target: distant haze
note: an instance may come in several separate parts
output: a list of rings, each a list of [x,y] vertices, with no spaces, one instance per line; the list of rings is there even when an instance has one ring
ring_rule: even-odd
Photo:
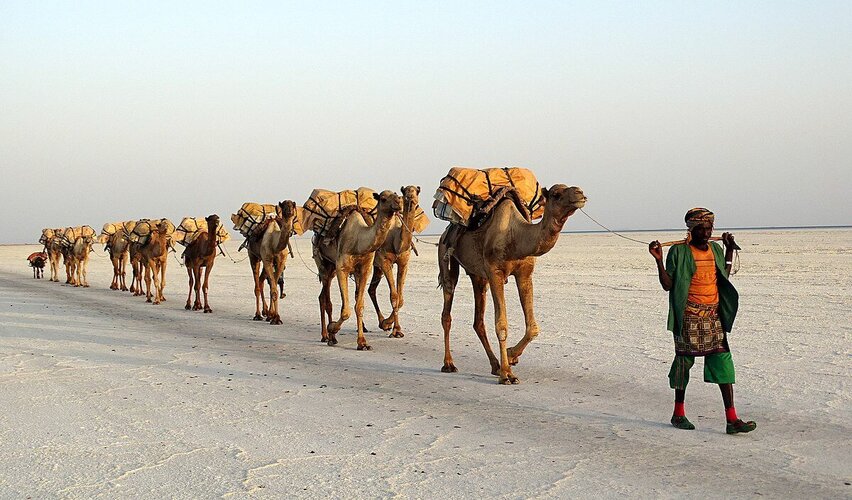
[[[224,220],[245,201],[272,202],[290,198],[301,205],[314,187],[395,189],[408,184],[420,184],[422,204],[428,211],[436,185],[451,166],[524,166],[533,170],[542,184],[564,183],[583,187],[589,198],[587,212],[608,226],[623,229],[679,227],[688,208],[705,205],[715,211],[720,226],[852,225],[852,2],[477,2],[38,2],[5,0],[0,11],[0,243],[35,242],[42,227],[57,227],[150,217],[220,214]],[[565,229],[595,229],[594,223],[577,213]]]

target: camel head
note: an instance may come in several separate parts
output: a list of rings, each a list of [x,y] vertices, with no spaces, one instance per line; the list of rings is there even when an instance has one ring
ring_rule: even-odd
[[[208,227],[218,227],[220,223],[219,215],[213,214],[206,217],[205,218],[206,221],[208,225]]]
[[[401,187],[401,191],[403,200],[403,213],[410,213],[414,211],[419,204],[419,200],[420,186],[409,185]]]
[[[392,216],[402,210],[402,201],[401,197],[392,191],[386,190],[378,194],[374,193],[373,196],[378,202],[377,211],[379,215],[383,214],[387,216]]]
[[[164,218],[163,220],[156,224],[157,233],[162,236],[167,236],[168,234],[169,228],[170,230],[168,223]]]
[[[287,200],[278,202],[276,209],[279,228],[283,230],[288,227],[290,228],[291,232],[294,225],[297,214],[297,207],[295,202],[291,200]]]
[[[570,187],[563,184],[555,184],[550,189],[542,188],[543,195],[546,200],[545,211],[551,211],[556,220],[562,224],[578,209],[583,207],[587,200],[581,188],[572,186]]]

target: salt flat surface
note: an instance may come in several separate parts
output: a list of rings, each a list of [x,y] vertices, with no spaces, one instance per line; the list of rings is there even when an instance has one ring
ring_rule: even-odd
[[[248,263],[218,258],[210,283],[212,315],[185,311],[186,275],[173,258],[168,265],[167,302],[156,307],[124,292],[110,291],[111,268],[105,256],[92,255],[88,290],[34,279],[24,259],[38,246],[0,246],[0,404],[4,409],[0,431],[0,495],[4,497],[311,497],[518,498],[655,496],[670,497],[852,497],[852,424],[850,370],[852,326],[852,230],[739,232],[743,270],[733,278],[741,294],[740,313],[730,340],[737,370],[736,405],[741,417],[758,421],[758,429],[749,435],[726,436],[719,389],[701,381],[702,360],[697,362],[687,396],[687,413],[699,429],[685,432],[670,427],[672,393],[665,379],[674,351],[665,327],[666,295],[659,287],[652,260],[644,246],[603,234],[563,235],[555,249],[539,260],[535,277],[536,314],[542,331],[515,367],[520,386],[498,386],[473,330],[470,282],[461,277],[454,311],[453,348],[458,374],[440,374],[443,351],[435,249],[422,243],[411,267],[402,317],[405,339],[390,339],[377,330],[372,308],[365,308],[372,352],[355,351],[354,318],[345,324],[337,347],[319,343],[317,292],[309,240],[299,240],[287,270],[287,298],[282,301],[282,327],[249,320],[255,309]],[[514,286],[508,286],[510,342],[521,338],[523,322]],[[486,324],[495,345],[491,300]],[[642,240],[673,235],[631,234]],[[238,242],[226,245],[236,259]]]

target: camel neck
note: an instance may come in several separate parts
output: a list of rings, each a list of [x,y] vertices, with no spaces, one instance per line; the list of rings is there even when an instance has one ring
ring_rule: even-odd
[[[370,246],[363,252],[358,253],[363,253],[374,252],[380,247],[385,240],[391,228],[394,215],[380,212],[375,220],[373,225],[367,230],[372,232],[372,238],[370,238]]]
[[[515,248],[519,258],[530,256],[540,256],[551,250],[555,245],[559,237],[562,228],[567,220],[567,216],[561,220],[553,214],[551,209],[547,207],[541,220],[537,223],[524,223],[515,231],[516,235]]]
[[[412,232],[413,230],[418,204],[414,204],[410,206],[406,205],[406,209],[402,215],[402,226],[400,229],[400,252],[411,250],[413,236]]]
[[[276,251],[280,252],[286,249],[289,239],[292,227],[292,223],[288,224],[285,224],[283,219],[279,219],[277,223],[279,227],[279,238],[276,247]]]
[[[207,256],[215,255],[217,246],[217,239],[216,234],[219,226],[215,223],[211,224],[208,223],[207,253],[206,251]]]

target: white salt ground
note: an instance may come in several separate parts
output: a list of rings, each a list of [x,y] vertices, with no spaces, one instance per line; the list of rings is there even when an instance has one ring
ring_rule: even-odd
[[[156,307],[122,292],[107,290],[112,273],[106,257],[92,255],[89,290],[33,279],[24,259],[36,246],[0,246],[0,406],[0,497],[140,497],[144,498],[283,497],[545,498],[586,496],[605,497],[852,497],[852,413],[850,405],[850,337],[852,333],[852,230],[739,232],[743,270],[733,279],[741,294],[740,313],[730,340],[737,370],[736,405],[741,417],[759,422],[755,433],[728,437],[718,388],[701,381],[702,361],[697,362],[687,396],[687,413],[699,429],[685,432],[669,426],[672,396],[665,379],[673,352],[670,334],[665,331],[666,300],[645,247],[607,235],[563,235],[555,249],[539,260],[535,281],[536,314],[542,331],[514,368],[522,384],[500,387],[471,328],[472,312],[470,283],[462,276],[454,309],[453,350],[459,374],[440,374],[443,350],[434,248],[423,244],[410,272],[402,320],[406,337],[392,340],[377,330],[371,307],[365,308],[372,352],[355,351],[354,318],[345,325],[337,348],[319,343],[317,280],[296,255],[287,266],[287,297],[281,304],[283,327],[250,321],[254,307],[248,264],[218,258],[211,282],[212,315],[185,311],[186,272],[170,259],[165,303]],[[511,342],[520,339],[523,322],[514,287],[509,287]],[[299,240],[296,247],[311,268],[309,240]],[[490,300],[487,321],[491,343],[496,344]],[[638,234],[638,239],[664,238],[672,234]]]

